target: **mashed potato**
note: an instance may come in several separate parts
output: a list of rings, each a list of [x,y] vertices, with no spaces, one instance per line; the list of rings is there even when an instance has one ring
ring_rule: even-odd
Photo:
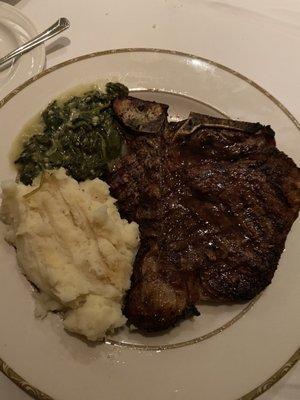
[[[42,317],[49,310],[65,310],[64,325],[67,330],[81,334],[91,340],[102,339],[105,333],[123,325],[127,320],[122,314],[122,302],[125,291],[130,287],[130,278],[132,271],[132,266],[139,242],[138,225],[121,219],[115,205],[115,201],[109,194],[109,186],[99,179],[79,183],[65,173],[64,169],[44,172],[41,186],[36,190],[32,187],[11,181],[2,183],[2,194],[1,217],[7,228],[6,240],[16,247],[18,262],[29,280],[39,288],[40,292],[37,296],[37,314]]]

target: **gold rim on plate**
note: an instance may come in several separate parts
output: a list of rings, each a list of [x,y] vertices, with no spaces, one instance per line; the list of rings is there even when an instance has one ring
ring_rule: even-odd
[[[119,53],[142,52],[150,52],[166,54],[170,54],[178,56],[191,58],[195,60],[200,60],[217,67],[230,73],[245,81],[262,93],[281,109],[286,116],[290,119],[300,132],[300,124],[296,118],[289,112],[287,108],[267,91],[253,81],[241,74],[229,68],[218,63],[205,58],[182,52],[161,49],[149,48],[124,48],[91,53],[71,59],[56,65],[42,72],[28,80],[8,94],[4,99],[0,100],[0,109],[11,99],[21,91],[32,83],[46,75],[56,70],[76,62],[90,58]],[[270,388],[290,371],[293,366],[300,360],[300,348],[298,348],[294,354],[289,358],[287,362],[274,373],[271,377],[248,393],[239,398],[238,400],[253,400]],[[7,377],[24,391],[38,400],[55,400],[30,384],[12,369],[11,369],[7,363],[0,358],[0,369]]]

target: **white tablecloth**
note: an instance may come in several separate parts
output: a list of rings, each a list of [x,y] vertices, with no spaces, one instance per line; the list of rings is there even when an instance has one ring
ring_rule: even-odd
[[[40,32],[60,16],[67,16],[71,22],[71,27],[62,37],[47,44],[47,67],[52,66],[67,59],[90,52],[121,47],[155,47],[182,51],[199,55],[221,63],[238,71],[255,81],[266,89],[277,98],[300,120],[300,0],[222,0],[216,1],[202,0],[7,0],[7,2],[19,8],[34,22]],[[291,372],[260,398],[264,400],[300,400],[300,365],[296,365]],[[30,398],[0,373],[0,400],[24,400]]]

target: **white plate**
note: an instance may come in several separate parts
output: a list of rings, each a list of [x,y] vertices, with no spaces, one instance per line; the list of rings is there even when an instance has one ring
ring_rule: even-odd
[[[42,322],[33,317],[34,304],[28,284],[17,269],[14,250],[2,240],[0,244],[1,263],[0,296],[0,355],[11,368],[2,361],[2,368],[9,377],[39,398],[46,398],[35,387],[57,400],[92,400],[104,398],[110,400],[188,399],[217,400],[253,399],[287,372],[299,357],[300,303],[300,249],[298,243],[300,224],[297,220],[290,233],[273,282],[257,299],[246,305],[201,306],[201,317],[185,321],[168,333],[146,337],[124,329],[104,344],[89,345],[64,331],[58,316],[52,315]],[[0,179],[13,178],[15,173],[9,163],[7,154],[13,140],[27,120],[33,116],[61,93],[77,85],[102,80],[119,80],[143,97],[156,99],[171,104],[172,118],[184,117],[191,110],[217,115],[223,113],[233,118],[271,124],[276,132],[278,146],[300,163],[300,147],[299,124],[281,104],[257,85],[227,68],[201,58],[179,53],[159,50],[128,49],[87,55],[56,66],[29,81],[0,103],[0,120],[6,129],[0,140]]]
[[[13,50],[37,35],[37,32],[31,21],[26,17],[16,8],[0,2],[0,58],[4,56]],[[0,67],[0,98],[2,98],[22,83],[38,73],[41,72],[44,67],[45,61],[45,50],[44,45],[41,45],[22,56],[6,68]]]

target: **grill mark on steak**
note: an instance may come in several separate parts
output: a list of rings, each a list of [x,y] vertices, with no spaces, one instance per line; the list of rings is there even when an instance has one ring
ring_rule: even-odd
[[[194,305],[203,300],[218,302],[250,300],[271,282],[284,246],[287,235],[298,214],[300,203],[300,173],[293,161],[276,148],[273,130],[269,126],[223,119],[192,113],[187,120],[176,123],[167,123],[167,106],[131,98],[117,99],[114,104],[114,111],[125,128],[128,153],[121,158],[108,178],[112,195],[117,198],[121,216],[139,223],[141,238],[141,245],[134,264],[131,287],[125,302],[125,313],[132,324],[145,331],[154,331],[168,328],[181,319],[196,312]]]

